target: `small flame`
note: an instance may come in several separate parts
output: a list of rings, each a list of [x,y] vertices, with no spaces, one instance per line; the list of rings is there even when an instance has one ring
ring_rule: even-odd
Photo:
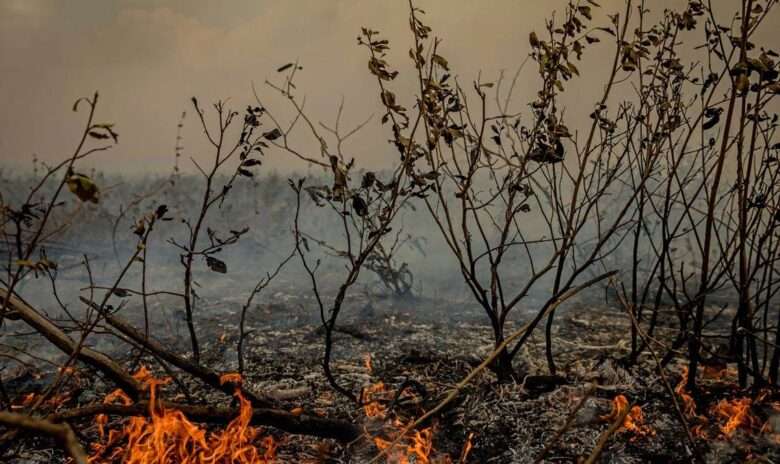
[[[731,437],[737,429],[743,429],[750,430],[754,428],[758,428],[760,422],[751,412],[752,399],[748,398],[738,398],[731,400],[723,399],[711,408],[711,414],[725,421],[725,424],[720,425],[720,431],[727,437]]]
[[[226,373],[220,376],[220,385],[230,384],[237,385],[241,385],[243,380],[241,374],[237,373]]]
[[[33,402],[37,396],[36,393],[32,392],[25,395],[24,396],[22,401],[22,405],[24,406],[28,406],[33,403]]]
[[[650,426],[645,424],[643,410],[638,406],[633,406],[629,412],[625,417],[623,421],[622,427],[635,435],[631,441],[639,437],[654,436],[655,432]],[[628,399],[623,395],[617,395],[612,402],[612,409],[609,415],[601,417],[605,421],[613,421],[622,415],[628,406]]]
[[[433,429],[429,427],[413,433],[410,440],[405,443],[403,441],[393,446],[391,450],[387,452],[387,462],[395,464],[431,463],[430,456],[433,450]],[[375,436],[374,443],[379,449],[384,451],[389,449],[392,442]]]
[[[687,367],[683,367],[680,381],[675,388],[675,393],[679,396],[683,403],[683,411],[686,416],[691,417],[697,417],[696,408],[696,404],[692,396],[687,393],[686,388],[688,377],[688,371]]]
[[[385,426],[383,436],[376,436],[372,438],[373,442],[378,449],[384,452],[387,464],[453,464],[451,457],[445,453],[437,452],[433,446],[434,428],[430,427],[410,431],[408,435],[398,439],[407,426],[401,419],[388,417],[391,413],[384,404],[388,400],[391,393],[381,381],[364,388],[362,393],[364,414],[369,418],[382,421]],[[472,441],[473,434],[469,434],[468,438],[462,449],[459,463],[464,464],[473,446]]]
[[[365,353],[364,356],[364,366],[366,370],[370,373],[373,372],[372,358],[370,353]]]
[[[143,364],[133,376],[132,376],[135,380],[144,384],[147,384],[150,380],[154,380],[159,383],[164,382],[164,380],[155,380],[150,371],[149,371]]]
[[[234,394],[240,405],[239,416],[232,420],[224,430],[208,434],[204,429],[188,420],[181,411],[167,409],[157,401],[157,387],[166,381],[153,378],[147,369],[142,367],[134,377],[149,387],[149,417],[131,417],[122,430],[111,430],[106,441],[104,426],[108,419],[104,416],[96,417],[102,443],[93,444],[93,453],[89,460],[90,464],[122,462],[129,464],[224,464],[272,464],[275,460],[277,442],[270,436],[259,439],[259,430],[251,426],[252,406],[237,387]],[[119,401],[129,405],[131,401],[121,390],[110,393],[103,401],[110,402]],[[236,374],[226,374],[221,380],[225,382],[240,384],[242,378]],[[261,447],[255,446],[258,441]]]
[[[378,401],[386,395],[387,391],[383,382],[378,382],[367,387],[363,390],[364,406],[363,405],[365,417],[374,418],[385,418],[386,407]]]
[[[55,409],[61,406],[73,398],[71,392],[67,393],[59,393],[52,396],[47,400],[46,400],[45,404],[50,407]]]
[[[58,370],[61,373],[65,375],[72,375],[77,372],[75,368],[71,366],[67,366],[69,367],[59,367]]]
[[[464,445],[461,452],[459,460],[458,459],[459,464],[465,464],[466,460],[467,460],[468,456],[473,448],[473,441],[474,433],[470,432]]]
[[[37,397],[37,393],[32,392],[23,396],[21,403],[20,408],[27,407],[33,404]]]
[[[38,397],[37,393],[31,392],[26,394],[25,394],[19,399],[17,398],[11,406],[11,410],[19,410],[24,409],[32,405]]]
[[[132,404],[132,400],[122,389],[116,389],[110,393],[104,398],[103,403],[106,404],[110,404],[114,403],[118,400],[122,405],[128,406]]]

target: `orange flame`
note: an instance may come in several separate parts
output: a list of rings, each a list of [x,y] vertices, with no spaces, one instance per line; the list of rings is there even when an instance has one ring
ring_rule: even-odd
[[[380,418],[385,418],[386,408],[379,401],[387,392],[387,391],[383,382],[378,382],[367,387],[363,390],[364,404],[364,413],[366,417],[373,418],[377,417]]]
[[[90,464],[120,462],[131,464],[268,464],[275,462],[276,444],[271,436],[259,439],[259,430],[251,426],[252,408],[250,403],[237,388],[234,394],[240,405],[239,416],[232,420],[224,430],[208,434],[204,429],[188,420],[182,411],[167,409],[157,401],[157,387],[165,382],[154,378],[143,367],[136,375],[137,380],[145,382],[149,389],[149,417],[131,417],[121,431],[110,430],[106,443],[93,444],[93,453],[89,460]],[[127,404],[129,400],[125,394],[114,391],[106,397],[107,401],[119,400]],[[107,418],[99,416],[97,420],[102,441],[105,439],[104,428]],[[229,374],[226,381],[240,383],[240,376]],[[118,443],[126,439],[124,447]],[[114,448],[112,452],[106,455],[107,450]],[[260,449],[255,443],[260,442]]]
[[[139,382],[146,384],[149,380],[155,380],[151,373],[146,367],[142,365],[134,375],[133,373],[133,378]],[[165,380],[157,380],[158,383],[161,383]]]
[[[243,380],[241,374],[237,373],[226,373],[220,376],[220,384],[223,385],[228,383],[236,385],[241,385]]]
[[[26,408],[30,406],[34,403],[38,396],[35,392],[31,392],[26,394],[25,394],[19,399],[15,400],[14,404],[10,405],[12,410],[20,410]]]
[[[623,421],[622,427],[634,434],[633,440],[639,437],[654,436],[655,432],[650,426],[645,424],[643,412],[640,406],[633,406],[629,412],[625,417]],[[623,395],[617,395],[612,402],[612,409],[609,415],[601,417],[605,421],[613,421],[622,415],[628,406],[628,399]]]
[[[759,421],[751,412],[752,399],[748,398],[739,398],[731,400],[723,399],[711,408],[711,414],[725,420],[725,424],[720,425],[720,430],[726,437],[730,437],[740,428],[748,430],[756,428],[760,425]]]
[[[450,464],[453,462],[447,454],[435,452],[433,445],[433,427],[413,431],[393,445],[395,440],[405,428],[405,424],[397,418],[392,420],[388,418],[389,412],[387,408],[382,402],[388,399],[389,392],[384,383],[379,382],[364,388],[362,393],[364,414],[369,418],[383,420],[386,426],[385,432],[388,439],[378,436],[373,438],[373,442],[378,449],[384,451],[387,457],[387,464],[435,464]],[[464,460],[471,447],[470,441],[466,446],[468,450],[463,451]]]
[[[468,456],[473,448],[473,441],[474,433],[470,432],[464,445],[461,452],[459,460],[459,464],[463,464],[467,461]]]
[[[686,416],[691,417],[697,416],[696,409],[696,404],[693,398],[687,393],[686,388],[688,377],[688,371],[687,367],[683,367],[680,381],[675,388],[675,393],[679,396],[683,403],[683,411]]]
[[[430,463],[430,456],[433,449],[433,433],[430,427],[419,431],[415,431],[408,442],[404,443],[403,442],[396,444],[387,454],[387,463],[400,464]],[[375,436],[374,441],[375,445],[381,450],[386,450],[391,446],[391,442]]]

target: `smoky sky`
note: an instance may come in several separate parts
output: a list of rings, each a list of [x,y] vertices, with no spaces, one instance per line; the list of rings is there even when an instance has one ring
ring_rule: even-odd
[[[115,123],[121,143],[110,152],[102,153],[84,164],[109,172],[141,173],[163,171],[172,166],[177,124],[182,111],[188,111],[183,134],[184,157],[207,157],[206,147],[188,103],[193,95],[205,103],[225,98],[236,110],[254,102],[252,83],[267,104],[281,120],[289,120],[293,112],[263,82],[281,79],[275,70],[287,62],[298,60],[304,68],[296,80],[299,97],[306,96],[306,110],[315,121],[331,124],[340,101],[344,101],[343,127],[347,129],[374,114],[374,121],[351,140],[347,151],[364,167],[383,166],[392,154],[386,143],[389,134],[379,125],[380,108],[375,79],[368,73],[366,53],[355,41],[362,25],[380,31],[393,47],[387,58],[402,75],[391,86],[405,105],[412,106],[415,86],[408,50],[412,42],[408,29],[408,2],[404,0],[67,0],[0,0],[0,166],[29,169],[33,155],[48,163],[68,156],[77,140],[83,117],[70,111],[76,98],[100,91],[99,122]],[[479,76],[484,81],[495,81],[502,71],[510,78],[528,56],[528,32],[543,30],[545,18],[563,11],[563,0],[418,0],[415,4],[426,12],[424,19],[443,40],[439,51],[448,59],[456,78],[467,85]],[[592,102],[609,64],[611,48],[601,47],[579,67],[583,76],[566,98],[573,114],[589,114]],[[515,90],[515,110],[522,111],[538,86],[532,67],[521,75]],[[274,169],[299,169],[305,164],[276,152],[266,162]],[[593,22],[606,23],[606,14],[621,11],[622,0],[603,0]],[[646,1],[648,7],[659,12],[670,6],[684,7],[683,0]],[[715,5],[722,5],[726,23],[737,2],[718,0]],[[775,11],[764,30],[772,31],[779,20]],[[303,149],[315,147],[302,134],[299,140]]]

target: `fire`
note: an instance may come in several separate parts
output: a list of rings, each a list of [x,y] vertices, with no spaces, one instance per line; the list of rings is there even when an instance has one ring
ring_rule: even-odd
[[[150,371],[146,367],[142,365],[134,375],[133,373],[133,378],[138,381],[142,383],[147,383],[151,380],[154,379]],[[163,379],[157,382],[161,383],[167,383],[168,379]]]
[[[364,366],[366,370],[370,373],[373,371],[372,358],[370,353],[366,353],[364,356]]]
[[[387,463],[399,464],[431,463],[430,456],[433,450],[433,432],[431,427],[414,432],[407,443],[402,442],[393,446],[391,450],[387,452]],[[392,442],[375,436],[374,441],[376,447],[383,451],[389,449]]]
[[[28,407],[34,403],[38,396],[33,391],[22,396],[20,404],[15,404],[11,406],[11,410],[22,409]]]
[[[686,416],[691,417],[697,417],[696,408],[696,404],[694,400],[687,392],[685,388],[688,378],[688,371],[687,367],[683,367],[680,381],[675,388],[675,393],[679,396],[683,403],[683,411]]]
[[[210,433],[190,421],[181,411],[164,408],[157,400],[157,387],[167,382],[153,377],[143,368],[134,376],[149,388],[149,417],[131,417],[121,430],[111,430],[106,441],[104,429],[107,418],[103,416],[97,418],[100,435],[105,442],[93,444],[93,453],[89,460],[90,464],[120,462],[131,464],[270,464],[275,461],[276,443],[272,437],[260,438],[260,430],[251,426],[252,406],[237,387],[234,394],[240,405],[239,416],[232,420],[224,430]],[[120,389],[108,395],[105,400],[109,402],[119,401],[127,405],[133,403]],[[229,374],[220,379],[225,382],[240,384],[240,376]]]
[[[31,392],[21,396],[21,398],[17,399],[10,406],[11,410],[22,410],[33,406],[41,398],[41,394],[35,392]],[[49,407],[55,409],[72,399],[72,392],[68,392],[66,393],[61,393],[55,394],[45,400],[44,404]]]
[[[103,400],[104,404],[109,404],[113,403],[118,399],[123,405],[127,406],[132,404],[132,401],[128,395],[124,391],[120,389],[116,389],[107,395]]]
[[[751,412],[751,407],[754,401],[749,398],[738,398],[734,399],[723,399],[708,409],[708,417],[719,422],[719,429],[723,437],[730,438],[739,429],[751,430],[760,427],[760,421]],[[688,368],[683,368],[680,381],[676,387],[675,392],[683,402],[683,410],[686,416],[699,422],[691,428],[692,434],[697,437],[707,439],[709,436],[705,427],[711,422],[706,416],[697,414],[696,404],[685,388],[688,376]],[[709,380],[722,381],[727,378],[733,376],[733,369],[725,368],[710,368],[710,370],[705,369],[704,377]],[[764,397],[760,395],[755,402],[761,402]]]
[[[381,418],[385,417],[386,410],[385,406],[381,404],[379,400],[386,395],[387,391],[383,382],[379,382],[366,387],[363,391],[364,404],[363,406],[366,417],[372,418],[376,417]]]
[[[629,412],[625,417],[623,421],[622,427],[634,434],[632,441],[638,437],[654,436],[655,432],[650,426],[645,424],[643,412],[640,406],[633,406]],[[618,395],[613,398],[612,409],[609,415],[601,417],[605,420],[613,421],[622,415],[628,406],[628,399],[623,395]]]
[[[458,459],[459,464],[464,464],[466,461],[473,447],[473,440],[474,434],[472,431],[468,436],[466,441],[462,449],[459,460]]]
[[[225,373],[220,378],[220,383],[223,385],[229,383],[229,384],[240,385],[242,382],[242,378],[241,374],[237,373]]]
[[[389,412],[384,403],[388,400],[391,393],[382,382],[378,382],[364,388],[362,393],[363,405],[365,417],[383,421],[385,425],[385,434],[388,439],[377,436],[372,439],[376,447],[386,453],[388,464],[416,464],[420,463],[431,464],[448,464],[452,462],[449,456],[445,454],[436,453],[433,444],[434,431],[432,427],[412,431],[409,436],[401,438],[396,444],[392,444],[405,428],[404,422],[397,418],[392,420],[388,418]],[[365,368],[370,369],[370,356],[365,356]]]
[[[711,408],[711,414],[726,422],[720,426],[721,432],[727,437],[731,437],[737,429],[743,429],[750,430],[759,426],[760,422],[751,412],[752,399],[748,398],[738,398],[733,400],[723,399]]]

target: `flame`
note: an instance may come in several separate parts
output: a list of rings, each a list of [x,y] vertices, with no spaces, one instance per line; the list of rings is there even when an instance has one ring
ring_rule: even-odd
[[[699,438],[706,439],[710,438],[708,433],[705,429],[705,424],[698,424],[692,427],[691,428],[691,432],[693,436]]]
[[[124,391],[120,389],[116,389],[107,395],[106,396],[103,401],[104,404],[110,404],[116,402],[118,399],[120,403],[126,406],[131,405],[133,401]]]
[[[686,416],[691,417],[697,417],[696,408],[696,404],[693,398],[687,393],[686,388],[688,377],[688,371],[687,367],[683,367],[681,378],[675,389],[675,393],[679,396],[683,403],[683,411]]]
[[[48,399],[46,400],[45,404],[50,407],[55,408],[55,409],[72,399],[72,392],[68,392],[66,393],[60,393],[53,395]]]
[[[32,404],[37,396],[36,393],[32,392],[25,395],[24,396],[22,400],[22,406],[28,406]]]
[[[241,374],[237,373],[226,373],[220,376],[220,384],[223,385],[228,383],[236,385],[241,385],[243,380]]]
[[[622,427],[634,434],[632,441],[639,437],[654,436],[655,432],[650,426],[645,424],[642,408],[637,405],[632,407],[628,414],[624,417]],[[628,406],[628,399],[623,395],[617,395],[612,402],[612,409],[609,415],[601,417],[605,421],[613,421],[622,415]]]
[[[459,461],[458,459],[459,464],[464,464],[467,459],[469,454],[473,448],[473,441],[474,433],[470,432],[460,454]]]
[[[386,395],[387,391],[383,382],[378,382],[363,389],[364,406],[363,406],[365,417],[374,418],[385,418],[386,409],[387,408],[378,401]]]
[[[142,364],[138,370],[132,377],[139,382],[146,384],[153,380],[157,381],[158,383],[167,382],[167,379],[155,380],[150,371]]]
[[[39,400],[41,397],[40,393],[31,392],[21,396],[21,397],[13,402],[10,406],[11,410],[22,410],[33,406],[35,402]],[[64,404],[73,398],[73,392],[68,392],[64,393],[55,394],[45,400],[44,404],[47,406],[55,409]]]
[[[36,399],[38,396],[36,393],[32,392],[31,393],[25,394],[22,398],[21,404],[12,406],[12,409],[20,409],[28,407],[33,404]]]
[[[93,453],[89,460],[90,464],[122,462],[128,464],[270,464],[275,461],[276,443],[270,436],[259,439],[260,430],[251,426],[252,406],[237,387],[234,394],[240,405],[239,416],[232,420],[224,430],[208,434],[204,429],[188,420],[181,411],[164,408],[157,400],[157,387],[167,382],[153,377],[143,366],[134,377],[146,384],[149,390],[149,417],[131,417],[121,430],[111,430],[106,441],[104,427],[108,418],[98,415],[97,420],[102,443],[93,444]],[[104,401],[111,402],[118,400],[128,405],[131,400],[121,390],[110,393]],[[220,380],[240,384],[241,379],[234,374],[227,374]]]
[[[363,360],[364,360],[364,366],[366,370],[370,373],[373,372],[372,358],[370,353],[365,353]]]
[[[725,424],[720,425],[720,430],[726,437],[730,437],[740,428],[748,430],[756,428],[760,425],[758,420],[751,412],[751,407],[753,400],[749,398],[738,398],[731,400],[723,399],[711,408],[711,414],[725,421]]]
[[[430,427],[412,431],[394,444],[393,443],[406,428],[406,423],[397,418],[389,419],[390,412],[382,402],[387,400],[390,393],[383,382],[378,382],[363,388],[364,412],[366,417],[383,421],[385,426],[383,436],[376,436],[372,438],[373,442],[378,449],[385,452],[388,464],[452,464],[452,460],[448,454],[437,452],[433,446],[434,428]],[[471,441],[473,434],[470,434],[467,441],[464,445],[459,462],[464,463],[473,446]]]
[[[409,441],[397,443],[387,454],[387,463],[400,464],[431,463],[430,456],[433,450],[433,429],[429,427],[413,433]],[[390,448],[392,442],[375,436],[374,443],[379,449],[384,451]]]

